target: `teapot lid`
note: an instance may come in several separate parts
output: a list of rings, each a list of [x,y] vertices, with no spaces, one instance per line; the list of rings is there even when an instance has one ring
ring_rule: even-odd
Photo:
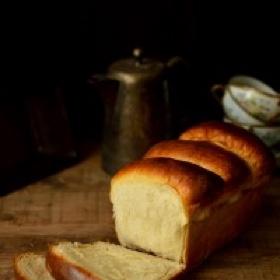
[[[137,48],[133,50],[133,57],[120,60],[113,63],[109,68],[109,76],[114,79],[121,80],[131,83],[138,82],[136,81],[142,80],[140,81],[147,80],[152,80],[156,79],[163,74],[166,65],[162,62],[154,59],[148,58],[143,57],[141,49]]]

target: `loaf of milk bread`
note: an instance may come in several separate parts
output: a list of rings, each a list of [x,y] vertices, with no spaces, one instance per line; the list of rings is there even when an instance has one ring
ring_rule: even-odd
[[[182,133],[178,140],[163,141],[153,146],[141,159],[127,165],[119,170],[111,180],[110,198],[113,206],[116,233],[121,246],[102,242],[87,244],[64,242],[50,246],[47,254],[45,271],[42,267],[42,257],[35,258],[41,266],[32,265],[29,261],[22,262],[22,258],[18,258],[15,266],[17,279],[36,280],[33,276],[38,274],[38,270],[46,276],[59,280],[119,280],[123,279],[140,280],[162,280],[179,279],[185,273],[197,266],[212,253],[236,237],[250,224],[257,213],[262,201],[264,189],[271,179],[275,164],[272,154],[256,136],[236,126],[219,122],[208,122],[193,127]],[[24,263],[33,277],[20,278],[26,271]],[[30,258],[35,256],[26,254]],[[51,275],[47,272],[46,268],[50,271]]]
[[[271,177],[274,166],[274,160],[272,155],[265,145],[254,135],[234,125],[217,122],[207,122],[191,128],[182,133],[179,140],[165,141],[153,146],[143,158],[124,167],[113,177],[111,187],[111,200],[113,204],[116,231],[120,242],[123,246],[147,252],[184,264],[188,271],[199,264],[213,252],[237,236],[251,222],[261,203],[263,191]]]

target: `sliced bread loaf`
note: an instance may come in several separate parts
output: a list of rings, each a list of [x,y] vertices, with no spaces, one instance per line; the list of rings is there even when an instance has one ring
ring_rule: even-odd
[[[120,244],[128,248],[149,252],[161,257],[185,264],[186,270],[190,270],[199,264],[212,253],[239,235],[252,220],[260,207],[263,195],[263,189],[271,177],[274,166],[274,162],[270,152],[267,148],[257,137],[242,129],[231,125],[220,123],[207,123],[185,131],[179,140],[168,141],[157,144],[148,151],[144,158],[126,165],[117,172],[112,179],[110,197],[113,207],[116,231]]]

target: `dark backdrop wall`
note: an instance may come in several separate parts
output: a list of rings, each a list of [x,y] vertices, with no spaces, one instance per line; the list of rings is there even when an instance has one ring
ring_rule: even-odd
[[[226,78],[234,72],[249,72],[263,77],[277,84],[277,71],[279,59],[278,45],[279,25],[276,5],[266,1],[173,1],[117,1],[104,0],[77,3],[68,5],[45,3],[1,4],[1,67],[3,73],[0,84],[19,85],[18,81],[22,81],[21,76],[27,82],[44,81],[48,83],[57,79],[62,79],[71,74],[80,75],[91,71],[103,69],[114,60],[123,56],[127,56],[135,46],[142,46],[148,54],[167,56],[177,54],[185,56],[195,70],[200,71],[212,79]]]
[[[243,72],[255,74],[271,82],[278,88],[279,42],[278,44],[279,26],[276,4],[272,4],[273,1],[155,1],[101,1],[97,0],[66,5],[62,4],[42,3],[1,4],[1,66],[2,72],[1,87],[22,86],[22,82],[28,83],[32,85],[36,82],[41,88],[73,74],[76,79],[91,71],[104,70],[109,63],[116,59],[131,53],[131,49],[136,46],[142,46],[148,54],[167,56],[174,54],[183,55],[189,62],[192,68],[198,75],[202,73],[203,77],[198,77],[201,83],[218,79],[224,79],[236,72]]]

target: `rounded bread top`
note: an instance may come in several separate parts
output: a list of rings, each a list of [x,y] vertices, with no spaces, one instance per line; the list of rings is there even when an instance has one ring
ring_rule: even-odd
[[[222,148],[213,143],[205,141],[196,141],[188,140],[190,141],[178,140],[167,140],[159,143],[155,145],[145,154],[144,158],[163,157],[172,158],[177,160],[186,161],[200,166],[220,176],[225,182],[227,187],[239,185],[247,181],[250,173],[248,166],[245,162],[233,153]]]
[[[209,141],[235,154],[245,161],[249,167],[252,174],[252,184],[255,186],[262,184],[271,174],[275,166],[275,162],[272,154],[262,141],[256,136],[242,128],[232,124],[214,121],[206,122],[190,128],[183,132],[179,138],[181,140],[188,140]]]
[[[142,181],[144,184],[147,180],[164,185],[169,185],[177,191],[186,206],[205,202],[210,200],[216,196],[223,188],[224,182],[219,176],[203,168],[193,164],[168,158],[148,158],[146,159],[142,159],[131,163],[120,169],[112,179],[111,184],[111,194],[115,187],[121,186],[123,183],[128,181],[133,184],[133,181]]]

